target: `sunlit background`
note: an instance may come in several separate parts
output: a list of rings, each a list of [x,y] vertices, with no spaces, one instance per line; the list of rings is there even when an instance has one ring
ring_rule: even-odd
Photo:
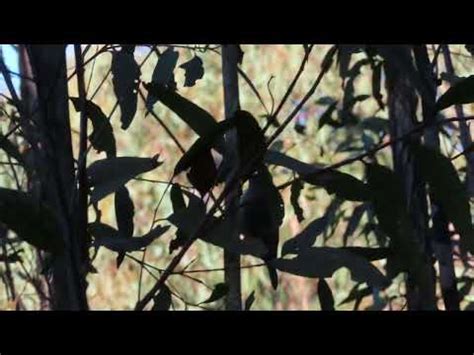
[[[297,118],[284,132],[272,147],[305,162],[326,164],[335,163],[380,142],[377,133],[359,126],[349,130],[344,129],[336,130],[328,126],[319,129],[319,119],[327,107],[323,100],[342,100],[343,92],[337,66],[332,69],[307,105],[307,116]],[[128,185],[135,207],[135,236],[144,233],[151,227],[153,212],[164,192],[175,165],[182,153],[153,117],[145,115],[144,103],[139,100],[139,109],[131,126],[126,132],[120,128],[119,109],[115,110],[111,119],[117,143],[118,156],[137,156],[150,157],[158,153],[164,164],[158,169],[141,177],[152,181],[131,181]],[[126,258],[119,270],[116,266],[115,253],[102,248],[93,262],[97,272],[89,275],[88,297],[91,309],[106,310],[134,309],[137,298],[153,285],[154,279],[130,258]],[[303,45],[243,45],[244,56],[242,68],[258,90],[268,110],[279,103],[299,67],[304,54]],[[278,291],[272,289],[265,268],[258,267],[242,269],[242,291],[244,300],[255,290],[255,300],[252,310],[320,310],[316,291],[317,281],[281,273]],[[218,120],[222,120],[224,112],[220,54],[214,52],[196,53],[204,60],[205,76],[190,88],[184,87],[184,71],[178,68],[180,64],[192,58],[195,53],[188,49],[178,47],[179,59],[175,77],[180,94],[206,109]],[[338,310],[402,309],[406,303],[400,295],[405,291],[401,278],[385,291],[374,290],[357,302],[349,296],[356,285],[347,269],[339,269],[329,281]],[[324,215],[334,208],[334,197],[327,194],[325,190],[306,185],[298,201],[304,210],[305,221],[299,223],[290,202],[290,188],[281,191],[286,207],[284,222],[280,230],[280,245],[303,229],[309,222]],[[354,233],[345,236],[349,220],[359,203],[343,202],[334,212],[334,222],[316,242],[317,246],[342,246],[346,236],[348,246],[378,246],[378,237],[366,227],[369,222],[365,213]],[[110,75],[111,53],[104,53],[89,63],[86,68],[87,97],[100,106],[107,116],[112,111],[116,102]],[[169,284],[170,288],[191,304],[197,304],[208,297],[214,285],[223,281],[223,271],[210,271],[191,274],[194,279],[180,275],[171,276]],[[198,240],[181,262],[181,267],[192,263],[188,270],[203,270],[221,268],[223,264],[223,250]],[[317,45],[292,95],[279,116],[285,118],[310,87],[318,75],[322,58],[329,46]],[[198,137],[166,107],[158,103],[153,109],[187,149]],[[167,235],[157,240],[147,249],[145,262],[159,269],[164,269],[170,261],[169,244],[174,237],[175,229],[171,228]],[[264,127],[266,111],[248,84],[240,77],[240,96],[242,108],[252,113]],[[451,46],[458,75],[474,74],[473,57],[461,46]],[[376,101],[371,97],[354,106],[353,114],[362,119],[376,117],[386,120],[387,112],[379,109]],[[456,266],[456,276],[466,278],[459,286],[464,292],[463,308],[469,307],[474,298],[471,294],[471,272],[461,263]],[[17,289],[22,292],[22,298],[28,309],[39,309],[38,298],[29,284],[20,278],[16,278]],[[19,84],[17,55],[14,46],[2,45],[3,55],[18,89]],[[370,68],[363,67],[355,82],[356,95],[372,95]],[[116,227],[113,195],[99,202],[103,213],[103,222]],[[152,54],[142,68],[141,80],[148,82],[158,58]],[[70,111],[75,153],[77,157],[79,116],[72,107]],[[287,169],[271,167],[275,183],[280,184],[293,178]],[[158,208],[158,218],[165,218],[173,211],[167,194]],[[357,162],[342,169],[358,178],[363,179],[363,163]],[[4,285],[0,281],[0,309],[11,309],[4,291]],[[443,138],[442,143],[445,150],[459,149],[457,136],[450,141]],[[245,255],[241,260],[244,266],[259,264],[261,260]],[[143,61],[149,50],[145,46],[135,52],[138,64]],[[0,186],[13,186],[11,176],[1,173]],[[75,63],[72,51],[68,49],[68,72],[73,73]],[[384,150],[381,162],[391,166],[390,150]],[[24,245],[26,265],[33,266],[33,256]],[[0,92],[9,97],[3,77],[0,77]],[[76,96],[76,80],[70,80],[70,96]],[[178,299],[172,298],[175,309],[185,309],[184,304]],[[0,127],[3,133],[7,132],[7,119],[1,116]],[[223,301],[206,306],[210,309],[223,309]],[[86,60],[102,46],[94,45],[87,53]],[[89,157],[90,162],[104,157],[93,152]],[[177,177],[179,182],[189,185],[185,175]],[[365,55],[361,53],[354,56],[353,63]],[[134,256],[140,260],[144,253],[136,252]],[[139,283],[141,272],[143,281],[140,291]],[[458,160],[456,164],[463,165],[464,161]],[[187,309],[200,309],[189,305]],[[105,83],[97,89],[105,77]],[[1,263],[0,273],[4,271]]]

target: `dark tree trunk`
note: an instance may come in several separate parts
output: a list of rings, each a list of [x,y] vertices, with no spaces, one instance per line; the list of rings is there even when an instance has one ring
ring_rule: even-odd
[[[222,68],[224,88],[225,115],[226,119],[230,119],[239,108],[238,67],[239,49],[239,45],[222,45]],[[242,310],[241,299],[241,284],[240,255],[224,250],[225,281],[229,288],[229,291],[226,298],[226,310]],[[238,160],[236,135],[235,131],[231,131],[226,137],[226,159],[229,159],[234,169],[230,176],[237,172],[235,169],[239,166]],[[226,209],[230,214],[235,216],[237,214],[239,199],[238,199],[240,191],[237,187],[227,195],[226,202]],[[238,227],[232,233],[239,233]]]
[[[53,255],[53,308],[61,310],[74,310],[87,309],[85,267],[81,262],[79,253],[80,247],[74,238],[72,206],[74,202],[76,186],[74,186],[74,170],[69,117],[65,45],[28,45],[27,49],[34,76],[38,98],[38,116],[35,125],[40,135],[39,139],[40,145],[36,147],[40,161],[40,175],[42,194],[43,199],[56,211],[60,223],[60,227],[66,248],[62,255]]]
[[[418,98],[416,92],[415,83],[412,76],[414,72],[412,56],[410,46],[387,46],[381,48],[381,54],[385,57],[386,83],[388,94],[388,103],[390,127],[390,133],[392,137],[399,137],[412,130],[416,124]],[[406,209],[410,215],[413,228],[413,234],[421,248],[429,255],[428,230],[428,222],[426,190],[417,168],[416,160],[410,149],[410,141],[400,141],[392,146],[394,166],[395,172],[403,183],[403,190],[405,195]],[[407,276],[407,301],[409,310],[436,309],[434,268],[430,265],[426,269],[432,270],[428,273],[423,273],[423,282],[417,283],[410,272]],[[419,142],[419,137],[413,136],[411,143]]]
[[[431,242],[432,249],[439,263],[440,280],[442,295],[446,310],[460,310],[459,295],[457,288],[452,254],[453,250],[450,237],[446,215],[443,209],[435,199],[431,196],[432,223]],[[422,84],[426,89],[422,98],[423,120],[426,124],[436,123],[437,117],[435,112],[436,94],[437,87],[426,45],[414,46],[414,50],[417,66],[422,80]],[[424,139],[425,145],[435,150],[440,150],[440,143],[438,131],[438,127],[434,125],[430,128],[425,130]]]

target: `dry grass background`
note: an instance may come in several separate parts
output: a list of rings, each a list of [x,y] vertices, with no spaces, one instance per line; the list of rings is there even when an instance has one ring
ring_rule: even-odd
[[[98,274],[90,274],[88,293],[90,308],[98,310],[132,310],[138,298],[141,267],[134,261],[127,257],[119,270],[115,265],[115,253],[102,248],[94,261]],[[144,103],[140,102],[134,122],[126,132],[120,129],[118,108],[111,118],[116,138],[118,155],[149,157],[159,153],[164,165],[142,177],[167,182],[181,153],[159,124],[150,116],[145,117]],[[345,158],[351,153],[334,153],[334,148],[347,137],[343,131],[335,133],[327,127],[317,131],[317,120],[322,108],[314,103],[316,99],[323,96],[342,97],[341,81],[335,69],[326,78],[308,105],[313,109],[306,136],[299,135],[291,124],[279,138],[288,154],[306,162],[333,163]],[[262,96],[267,106],[271,107],[271,97],[267,89],[268,80],[274,76],[270,87],[277,106],[299,66],[304,53],[302,45],[244,45],[243,68]],[[275,292],[271,287],[264,268],[242,269],[242,289],[244,299],[255,290],[255,300],[252,310],[318,310],[319,302],[316,293],[317,281],[281,273],[280,288]],[[220,56],[212,51],[198,55],[204,60],[205,76],[191,88],[183,88],[184,70],[176,69],[176,81],[181,94],[210,112],[218,120],[222,120],[224,111]],[[306,187],[300,199],[306,218],[300,225],[289,202],[289,188],[281,192],[286,206],[285,220],[280,231],[280,245],[303,229],[307,223],[322,216],[333,199],[323,190]],[[150,226],[155,208],[166,188],[166,184],[132,180],[128,185],[135,207],[135,236],[144,233]],[[212,286],[223,281],[223,271],[194,274],[203,284],[178,275],[170,277],[170,287],[191,303],[198,303],[208,297]],[[223,261],[221,250],[198,240],[179,265],[183,266],[195,259],[190,269],[209,269],[222,267]],[[184,147],[188,148],[198,137],[167,108],[158,103],[154,110],[177,137]],[[304,95],[316,78],[323,55],[329,47],[317,45],[292,97],[297,99]],[[174,227],[166,235],[153,243],[146,251],[146,262],[159,268],[165,268],[173,256],[168,254],[168,244],[174,237]],[[328,280],[338,303],[344,299],[354,284],[347,269],[340,269]],[[93,92],[110,67],[111,54],[104,54],[86,69],[86,78],[91,77],[89,92]],[[241,106],[256,117],[265,113],[259,102],[246,83],[240,80]],[[110,76],[94,100],[107,115],[116,103]],[[472,60],[461,46],[452,46],[453,52],[462,53],[456,56],[456,68],[462,76],[473,72]],[[104,222],[115,227],[113,195],[100,202]],[[365,68],[356,83],[357,94],[371,94],[369,69]],[[344,218],[337,226],[326,244],[332,246],[340,246],[347,223]],[[355,109],[361,117],[373,116],[377,109],[377,103],[372,98]],[[142,69],[141,80],[148,82],[156,62],[154,54]],[[24,289],[24,299],[30,308],[38,308],[37,301],[30,286]],[[164,218],[172,212],[169,199],[166,195],[158,211],[158,218]],[[358,177],[362,177],[362,167],[359,162],[342,169]],[[153,284],[154,278],[143,271],[142,295]],[[275,169],[274,179],[278,184],[292,177],[281,169]],[[344,202],[341,209],[346,219],[350,217],[355,203]],[[186,49],[177,49],[180,53],[179,65],[192,57],[193,53]],[[7,309],[13,307],[5,301],[2,282],[0,284],[0,309]],[[78,130],[79,116],[71,106],[71,123]],[[403,285],[396,283],[385,292],[390,296],[395,295]],[[372,297],[367,297],[359,309],[369,309],[374,305]],[[280,117],[286,117],[294,107],[289,101],[283,108]],[[244,266],[259,263],[257,259],[245,256],[241,259]],[[349,238],[349,245],[365,245],[366,241],[362,238]],[[11,177],[0,175],[2,186],[11,185]],[[70,96],[76,93],[75,80],[70,81]],[[183,303],[173,298],[176,309],[183,309]],[[78,138],[77,133],[72,134],[77,155]],[[394,309],[403,307],[402,299],[394,302]],[[91,152],[90,161],[103,157]],[[21,290],[26,281],[18,280],[17,287]],[[222,304],[218,302],[209,308],[222,309]],[[178,181],[188,185],[186,177],[180,176]],[[352,302],[339,309],[353,309]],[[146,53],[137,54],[137,61],[141,61]],[[143,253],[133,253],[140,260]],[[68,67],[74,68],[72,57]],[[387,152],[384,161],[390,164]],[[262,117],[261,125],[266,124]]]

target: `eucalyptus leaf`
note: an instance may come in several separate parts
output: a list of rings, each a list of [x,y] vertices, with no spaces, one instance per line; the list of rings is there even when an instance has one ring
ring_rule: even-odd
[[[118,157],[99,160],[91,164],[87,169],[87,174],[89,178],[89,186],[94,188],[91,194],[91,202],[96,203],[103,198],[117,190],[130,180],[136,176],[152,170],[163,164],[158,161],[158,155],[152,158],[130,157]]]
[[[387,278],[374,266],[368,261],[362,257],[348,251],[335,248],[322,247],[320,248],[314,248],[306,249],[294,258],[290,259],[285,259],[279,258],[269,263],[281,271],[300,276],[311,278],[327,278],[332,276],[335,271],[343,267],[348,268],[351,272],[352,279],[359,282],[366,282],[368,285],[384,289],[390,284]]]

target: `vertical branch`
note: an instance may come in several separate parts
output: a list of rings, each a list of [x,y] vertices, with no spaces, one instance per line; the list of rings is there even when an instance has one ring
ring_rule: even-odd
[[[72,310],[87,309],[87,301],[85,291],[85,269],[80,261],[80,250],[74,237],[74,225],[73,212],[69,205],[74,184],[74,171],[69,114],[65,45],[28,45],[27,50],[33,71],[38,97],[38,117],[36,129],[39,135],[41,144],[37,147],[40,170],[41,186],[44,200],[55,210],[65,247],[62,253],[53,255],[53,273],[54,293],[53,297],[54,309],[65,310]]]
[[[80,261],[80,265],[84,268],[89,264],[88,250],[89,244],[87,231],[88,217],[88,186],[86,173],[87,155],[87,122],[86,110],[82,109],[80,115],[80,133],[79,152],[77,172],[78,189],[76,217],[75,235]],[[74,47],[76,66],[78,93],[81,104],[85,108],[87,94],[85,89],[84,68],[84,62],[80,44],[75,44]],[[83,284],[83,289],[87,286]]]
[[[463,120],[462,120],[465,116],[464,111],[462,105],[455,105],[455,112],[457,117],[461,119],[459,122],[460,132],[460,138],[463,149],[465,151],[470,147],[472,143],[472,139],[469,127],[467,123]],[[466,174],[467,177],[466,180],[469,196],[474,197],[474,154],[466,154],[465,156],[467,161]],[[455,71],[448,45],[441,45],[444,57],[444,60],[447,73],[451,75],[455,75]]]
[[[418,102],[413,75],[414,70],[411,50],[409,46],[387,46],[379,48],[386,61],[386,68],[390,133],[391,137],[399,137],[413,130],[417,123],[416,116]],[[421,249],[420,255],[427,253],[427,246],[428,218],[425,186],[418,171],[415,158],[410,149],[411,143],[418,143],[420,137],[413,135],[409,141],[400,141],[392,145],[394,169],[402,182],[406,205],[406,209],[409,213],[413,228],[413,235]],[[435,286],[432,273],[416,272],[421,275],[417,281],[411,271],[408,273],[407,286],[407,298],[409,310],[436,309]],[[423,266],[423,270],[432,269]]]
[[[25,45],[19,45],[19,66],[21,77],[20,85],[21,103],[23,110],[22,114],[25,116],[21,121],[21,126],[28,142],[35,146],[29,153],[34,157],[26,162],[31,165],[26,169],[27,177],[27,188],[39,201],[41,192],[40,180],[37,173],[38,169],[34,165],[40,161],[36,156],[36,142],[34,134],[34,129],[32,124],[36,110],[35,105],[37,105],[37,92],[33,77],[33,73],[27,50]],[[44,268],[45,253],[40,250],[36,250],[36,267],[35,274],[38,275],[38,287],[42,288],[39,293],[40,301],[40,309],[45,310],[51,307],[48,300],[42,295],[50,295],[50,285],[47,278],[42,276],[41,272]]]
[[[238,75],[238,65],[240,49],[238,45],[222,45],[222,69],[224,89],[225,118],[229,120],[240,107],[239,98]],[[226,298],[226,310],[242,310],[241,299],[241,284],[240,255],[224,250],[225,281],[229,288],[229,291]],[[226,135],[226,159],[229,159],[234,169],[231,176],[238,173],[238,165],[237,137],[234,129]],[[238,183],[235,188],[226,196],[226,210],[233,215],[238,212],[239,204],[240,187]],[[240,231],[236,228],[231,232],[238,234]]]
[[[460,310],[459,295],[457,288],[452,253],[453,251],[448,226],[448,221],[445,212],[439,202],[431,195],[431,203],[433,230],[431,237],[431,245],[439,264],[440,281],[442,294],[446,310]],[[436,97],[436,92],[437,88],[434,73],[429,58],[427,49],[425,45],[421,46],[414,46],[415,57],[418,69],[421,75],[422,81],[426,88],[425,93],[422,97],[423,121],[428,128],[424,130],[424,139],[425,145],[435,150],[440,150],[440,141],[438,133],[438,128],[436,124],[437,119],[435,111]]]

